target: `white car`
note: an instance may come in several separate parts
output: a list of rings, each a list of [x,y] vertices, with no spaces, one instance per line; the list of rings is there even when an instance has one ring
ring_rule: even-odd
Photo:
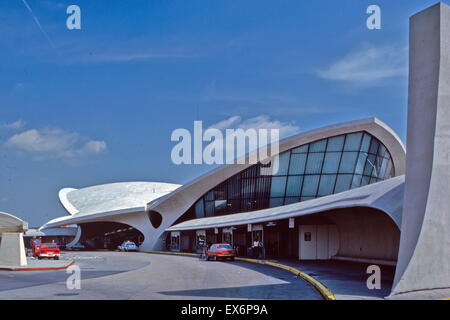
[[[118,250],[121,251],[126,251],[124,252],[133,251],[138,251],[138,247],[134,242],[130,241],[124,241],[119,247],[118,245]]]

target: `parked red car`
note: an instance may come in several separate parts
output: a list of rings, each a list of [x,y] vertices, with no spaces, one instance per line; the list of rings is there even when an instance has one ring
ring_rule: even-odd
[[[220,244],[215,244],[211,245],[209,249],[207,250],[206,255],[207,260],[214,259],[212,260],[227,259],[233,260],[236,256],[236,251],[230,244],[224,243],[218,243]]]
[[[56,243],[41,243],[38,245],[33,246],[33,255],[39,259],[46,258],[51,258],[57,260],[59,260],[60,254],[60,250]]]

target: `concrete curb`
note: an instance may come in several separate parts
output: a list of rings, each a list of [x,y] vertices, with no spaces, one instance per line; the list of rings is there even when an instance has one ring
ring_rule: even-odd
[[[325,300],[335,300],[334,294],[332,293],[330,289],[317,280],[305,273],[295,268],[285,265],[273,262],[266,260],[259,260],[255,259],[243,258],[236,257],[236,260],[267,265],[288,271],[300,277],[306,281],[314,287],[321,295]],[[180,255],[183,256],[193,256],[198,257],[200,254],[178,252],[156,251],[140,251],[142,252],[156,254]]]
[[[285,265],[265,260],[260,260],[244,258],[237,258],[238,260],[267,265],[285,270],[290,272],[300,277],[306,281],[314,287],[322,296],[326,300],[335,300],[334,296],[330,289],[317,280],[305,273],[295,268]]]
[[[75,264],[75,261],[73,260],[72,259],[69,263],[63,266],[57,267],[0,267],[0,270],[3,271],[50,271],[54,270],[54,271],[58,270],[62,270],[66,269],[72,265]]]

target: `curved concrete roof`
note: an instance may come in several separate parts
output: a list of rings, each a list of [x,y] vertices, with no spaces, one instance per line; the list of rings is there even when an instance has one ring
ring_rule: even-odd
[[[75,236],[77,232],[78,228],[79,227],[59,227],[55,228],[35,229],[30,229],[25,232],[24,237],[53,236]]]
[[[386,213],[395,223],[400,230],[401,222],[405,175],[394,178],[351,190],[311,200],[273,208],[249,212],[219,216],[203,218],[186,221],[168,228],[167,231],[176,231],[206,229],[221,227],[226,227],[267,222],[294,217],[315,214],[335,209],[354,207],[368,207],[377,209]]]
[[[21,232],[25,231],[28,227],[27,223],[24,221],[10,214],[2,212],[0,212],[0,233],[9,232]]]
[[[78,189],[70,188],[64,188],[60,190],[58,194],[60,201],[63,206],[69,213],[69,214],[73,215],[79,212],[79,210],[75,207],[72,204],[68,199],[68,194],[72,192],[77,190]]]
[[[281,153],[290,149],[330,137],[356,132],[365,131],[378,139],[384,144],[391,154],[393,161],[396,176],[405,174],[405,168],[406,150],[401,140],[391,128],[377,118],[367,118],[369,119],[356,120],[323,127],[295,135],[280,141],[279,146],[279,152]],[[201,176],[189,183],[179,188],[169,195],[159,198],[154,201],[149,203],[148,209],[157,211],[163,214],[166,212],[185,212],[202,196],[207,192],[234,175],[253,165],[251,164],[230,164],[224,165]],[[250,157],[259,150],[257,150],[243,157]]]
[[[79,214],[94,213],[127,209],[128,208],[145,207],[146,203],[167,194],[180,187],[180,185],[166,183],[146,182],[122,182],[95,186],[80,189],[62,189],[60,195],[64,197],[60,200],[67,210],[73,214]]]
[[[118,214],[145,211],[147,203],[162,196],[166,195],[180,187],[180,185],[174,184],[154,182],[121,182],[88,187],[80,189],[64,188],[59,192],[60,202],[70,214],[70,216],[56,218],[50,221],[40,228],[56,226],[80,222],[85,218],[88,218]]]

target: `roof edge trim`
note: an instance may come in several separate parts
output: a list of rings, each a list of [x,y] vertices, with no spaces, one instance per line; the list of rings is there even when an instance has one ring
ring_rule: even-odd
[[[78,190],[74,188],[63,188],[58,192],[59,199],[63,207],[68,211],[70,215],[74,215],[78,213],[79,211],[76,207],[72,205],[72,204],[68,199],[68,194],[73,191],[74,191]]]

